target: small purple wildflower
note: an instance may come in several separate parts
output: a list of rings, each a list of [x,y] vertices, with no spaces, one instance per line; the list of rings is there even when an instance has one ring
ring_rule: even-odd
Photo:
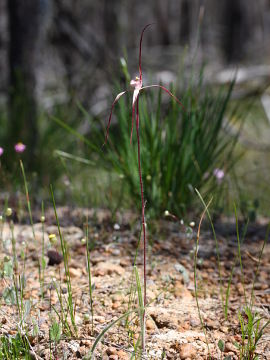
[[[18,142],[14,147],[14,148],[17,153],[23,153],[25,151],[26,147],[26,145],[21,142]]]
[[[225,175],[224,171],[222,169],[216,168],[215,170],[214,168],[213,174],[216,178],[218,183],[221,183]]]
[[[4,150],[1,146],[0,148],[0,156],[2,156],[4,152]]]

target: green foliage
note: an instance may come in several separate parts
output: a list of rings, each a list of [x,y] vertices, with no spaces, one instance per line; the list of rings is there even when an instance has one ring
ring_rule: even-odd
[[[19,333],[15,336],[7,336],[5,335],[0,337],[0,360],[17,360],[21,359],[30,360],[31,358],[29,351],[29,345],[25,337],[26,336],[21,336]]]
[[[61,244],[61,248],[63,257],[65,273],[67,287],[68,293],[67,302],[67,312],[65,310],[64,305],[62,300],[61,287],[59,292],[55,284],[55,287],[60,304],[61,308],[61,315],[58,314],[55,308],[54,308],[56,312],[61,320],[62,324],[67,327],[69,333],[72,334],[72,330],[69,325],[67,319],[67,314],[69,314],[73,329],[76,335],[77,333],[77,327],[75,321],[75,307],[74,303],[73,298],[70,274],[69,272],[68,253],[67,245],[60,228],[60,225],[57,213],[55,199],[52,184],[51,186],[51,192],[53,204],[54,211],[60,239]]]
[[[227,111],[233,84],[227,88],[214,88],[204,85],[202,73],[197,82],[190,80],[187,88],[180,91],[180,97],[186,109],[185,111],[166,94],[161,96],[157,89],[142,91],[140,98],[140,120],[141,154],[144,188],[148,216],[157,216],[167,209],[176,214],[182,214],[190,208],[195,198],[193,189],[198,187],[203,195],[208,191],[220,193],[225,190],[225,182],[220,185],[212,173],[217,167],[228,173],[234,163],[235,159],[232,154],[236,140],[226,135],[223,119]],[[133,135],[133,143],[130,147],[129,137],[131,125],[131,96],[125,100],[121,99],[115,107],[115,114],[117,118],[117,125],[112,127],[109,138],[109,144],[101,150],[104,142],[104,125],[106,119],[93,119],[84,109],[73,102],[52,108],[49,116],[40,111],[38,122],[39,135],[37,148],[34,155],[36,167],[31,175],[31,184],[28,191],[37,196],[48,197],[41,185],[46,186],[52,182],[57,185],[57,191],[55,195],[57,199],[72,199],[79,195],[98,206],[103,205],[119,206],[118,199],[123,199],[127,207],[131,202],[140,208],[137,164],[136,131]],[[21,185],[17,161],[10,163],[8,153],[14,151],[12,147],[16,139],[9,139],[8,134],[2,133],[0,139],[5,151],[1,159],[3,173],[0,184],[4,189],[19,189]],[[7,116],[2,109],[0,115],[0,123],[7,124]],[[126,68],[122,67],[128,84],[129,75]],[[82,191],[77,191],[78,185],[89,196],[82,196]],[[108,171],[114,174],[108,181]],[[31,148],[27,147],[25,152],[32,152]],[[63,173],[68,180],[63,182]],[[221,200],[223,196],[217,196],[216,199]],[[118,83],[115,89],[121,88]],[[89,177],[92,183],[89,187]],[[113,184],[108,191],[111,181]],[[63,142],[63,129],[65,130]],[[26,172],[28,167],[25,162]],[[84,164],[88,166],[83,169]]]
[[[224,340],[223,342],[221,339],[218,341],[218,347],[221,352],[224,352],[225,346]]]
[[[61,324],[59,323],[55,320],[53,320],[52,324],[51,324],[49,332],[50,338],[50,340],[54,342],[56,344],[60,341],[62,332]]]
[[[47,264],[45,256],[45,228],[44,224],[45,222],[44,203],[42,202],[41,210],[41,214],[42,234],[42,246],[41,257],[39,263],[38,262],[39,268],[39,276],[40,288],[42,299],[44,296],[44,288],[45,274],[46,264]]]
[[[39,109],[39,113],[37,119],[37,124],[38,132],[36,135],[38,139],[35,150],[30,146],[24,138],[19,138],[8,131],[9,121],[8,113],[2,105],[0,108],[0,126],[2,130],[0,136],[0,146],[4,148],[4,153],[1,157],[1,173],[0,184],[1,188],[7,190],[11,193],[21,188],[20,171],[18,164],[19,159],[23,159],[26,172],[29,174],[29,170],[31,170],[31,183],[28,190],[35,195],[35,198],[40,195],[44,195],[44,190],[41,186],[48,186],[53,181],[55,182],[60,179],[65,171],[64,167],[59,166],[59,157],[55,155],[54,151],[61,143],[61,150],[69,152],[75,148],[80,148],[80,145],[74,137],[66,134],[63,142],[63,130],[47,115],[59,117],[66,120],[68,118],[69,124],[76,129],[81,124],[81,120],[78,115],[78,109],[74,103],[70,102],[59,105],[55,105],[48,112],[43,109]],[[16,154],[13,147],[19,141],[23,141],[26,145],[26,151],[22,154]],[[63,186],[59,191],[63,192]],[[30,166],[29,163],[29,156],[30,158]]]
[[[94,359],[94,353],[97,346],[104,336],[111,328],[122,320],[126,318],[129,314],[134,313],[134,311],[129,311],[131,312],[127,312],[122,315],[115,320],[114,320],[110,323],[99,333],[94,342],[91,349],[88,354],[83,358],[86,360],[90,360]]]
[[[145,316],[145,312],[143,296],[141,284],[139,275],[136,264],[134,267],[134,268],[136,283],[138,297],[138,301],[139,309],[138,309],[140,320],[141,334],[140,334],[142,338],[142,349],[145,349],[145,341],[146,333]],[[137,344],[135,351],[135,354],[138,346]]]
[[[95,287],[95,285],[94,283],[92,284],[91,264],[90,259],[90,252],[91,250],[89,244],[89,230],[88,217],[87,215],[86,222],[85,234],[86,238],[86,264],[88,276],[89,293],[90,303],[91,321],[92,331],[93,334],[94,330],[94,316],[93,297],[93,291]]]
[[[241,342],[234,345],[239,349],[240,355],[240,360],[257,360],[260,358],[256,354],[256,348],[263,334],[266,327],[270,324],[270,319],[261,327],[261,322],[262,318],[260,318],[258,312],[253,312],[251,308],[247,306],[244,310],[243,314],[239,313],[238,315],[241,331]]]
[[[243,231],[242,235],[240,240],[239,233],[239,227],[237,214],[235,214],[236,224],[237,241],[238,245],[238,253],[235,257],[235,259],[232,266],[229,279],[227,285],[225,302],[224,309],[224,313],[226,321],[228,318],[228,309],[230,293],[232,280],[233,278],[235,268],[238,260],[242,263],[241,256],[241,246],[245,238],[249,222],[250,221],[247,221]],[[245,294],[245,287],[243,274],[242,274],[241,278],[242,282],[242,284]]]
[[[15,305],[16,303],[16,295],[14,287],[10,286],[11,287],[6,287],[3,292],[3,296],[2,294],[4,300],[7,305]]]
[[[224,354],[225,348],[225,343],[224,341],[220,339],[218,342],[218,347],[222,354],[223,352]],[[231,355],[226,356],[222,357],[223,360],[232,360],[232,359]]]
[[[196,240],[195,246],[194,257],[194,288],[196,304],[198,312],[198,314],[201,326],[204,333],[205,338],[208,351],[208,355],[210,355],[210,349],[208,341],[206,327],[205,329],[203,318],[201,314],[201,312],[199,302],[198,292],[197,271],[198,257],[199,245],[200,231],[201,225],[205,215],[206,212],[209,217],[208,207],[209,207],[212,200],[206,205],[201,197],[200,193],[196,190],[202,201],[204,206],[204,209],[199,222]]]
[[[231,284],[237,260],[239,261],[240,272],[241,276],[241,281],[244,291],[245,308],[243,313],[239,312],[238,316],[241,332],[241,343],[235,343],[235,345],[239,351],[239,360],[258,360],[259,358],[256,354],[256,350],[258,343],[262,337],[266,328],[270,324],[270,320],[266,321],[261,325],[263,317],[259,317],[258,313],[253,311],[254,291],[255,282],[257,278],[261,262],[264,249],[269,237],[270,231],[270,222],[268,225],[264,241],[260,252],[256,270],[252,285],[252,289],[249,303],[248,304],[245,286],[241,250],[241,246],[244,240],[247,231],[248,221],[245,224],[242,235],[240,237],[237,209],[235,204],[234,207],[235,211],[236,233],[238,249],[231,271],[227,287],[225,300],[223,294],[223,286],[225,285],[221,278],[220,265],[220,253],[214,226],[208,207],[210,203],[207,206],[197,189],[196,191],[204,207],[204,209],[198,228],[194,258],[194,281],[196,302],[201,325],[206,337],[206,331],[201,314],[198,300],[197,283],[197,274],[198,252],[200,232],[201,224],[205,213],[207,213],[208,217],[216,244],[216,249],[219,272],[220,292],[225,319],[228,320],[228,308]],[[225,343],[221,340],[219,340],[218,345],[219,350],[223,353],[225,348]],[[228,360],[231,358],[227,356],[223,360]]]
[[[161,91],[157,98],[153,95],[154,90],[140,96],[140,127],[141,157],[145,197],[147,201],[148,215],[153,216],[160,215],[166,209],[175,214],[181,214],[189,209],[194,200],[194,189],[199,188],[201,192],[213,191],[222,188],[213,175],[214,169],[219,168],[229,172],[235,161],[233,154],[236,138],[228,137],[224,129],[224,116],[228,108],[229,101],[233,87],[233,83],[227,88],[222,88],[214,90],[204,85],[202,79],[196,84],[191,83],[181,99],[185,107],[185,111],[171,99],[166,106],[162,106]],[[99,157],[105,167],[113,170],[125,178],[129,194],[139,209],[141,205],[139,199],[137,152],[135,142],[130,145],[131,112],[131,98],[126,101],[120,100],[115,109],[117,117],[117,126],[111,130],[109,137],[109,144],[105,148],[106,156]],[[93,134],[92,141],[99,148],[104,140],[102,131],[93,127]]]

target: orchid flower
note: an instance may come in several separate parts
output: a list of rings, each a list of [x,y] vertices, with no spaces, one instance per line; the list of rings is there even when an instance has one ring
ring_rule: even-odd
[[[167,88],[163,86],[158,84],[154,84],[145,86],[143,86],[143,81],[141,61],[142,55],[142,42],[144,33],[147,28],[154,24],[148,24],[143,28],[140,39],[139,56],[139,75],[130,81],[130,85],[133,89],[132,112],[132,123],[130,141],[130,143],[132,139],[134,120],[135,116],[135,112],[137,112],[137,103],[139,100],[139,95],[141,91],[150,88],[160,88],[168,94],[184,108],[183,104],[180,101],[177,97],[170,92]],[[111,107],[111,110],[106,130],[105,143],[106,144],[108,139],[109,131],[110,126],[114,107],[119,100],[122,96],[131,90],[125,90],[125,91],[118,93]],[[137,113],[136,118],[136,126],[139,121],[139,117]]]
[[[132,140],[133,129],[135,116],[136,118],[137,147],[138,153],[138,165],[140,186],[141,200],[141,215],[142,219],[143,241],[143,262],[144,284],[144,307],[143,320],[144,325],[143,327],[142,344],[143,352],[145,349],[145,308],[147,303],[146,288],[146,247],[146,234],[145,211],[145,206],[143,188],[142,173],[141,169],[140,146],[139,121],[139,96],[142,91],[151,88],[160,88],[168,94],[177,102],[184,108],[183,104],[182,104],[178,98],[171,93],[168,89],[161,85],[151,85],[143,86],[143,81],[141,61],[142,53],[142,42],[144,33],[147,28],[153,24],[148,24],[143,28],[140,39],[139,52],[139,75],[134,79],[130,81],[130,85],[133,90],[132,111],[132,122],[131,127],[130,144]],[[104,145],[107,143],[109,131],[110,126],[112,117],[113,110],[116,104],[122,96],[131,90],[125,90],[117,95],[112,104],[107,126],[106,130],[105,141]]]

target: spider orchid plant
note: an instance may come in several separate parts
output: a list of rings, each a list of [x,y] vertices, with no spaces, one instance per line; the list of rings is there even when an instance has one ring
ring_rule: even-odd
[[[146,29],[153,24],[152,23],[146,25],[141,32],[139,50],[139,75],[130,81],[131,90],[126,90],[117,94],[112,104],[107,126],[106,130],[105,141],[104,145],[107,143],[112,116],[114,107],[121,97],[128,92],[133,91],[132,110],[132,119],[130,139],[131,144],[135,117],[136,119],[137,149],[138,151],[138,160],[139,180],[140,184],[141,204],[141,213],[143,236],[143,256],[144,300],[143,326],[142,345],[143,351],[145,351],[145,308],[147,304],[147,296],[146,285],[147,281],[146,270],[147,261],[146,256],[146,250],[147,246],[146,235],[145,210],[145,206],[143,186],[141,166],[140,145],[139,118],[139,99],[140,93],[144,90],[152,88],[160,88],[164,91],[170,96],[178,103],[179,103],[183,109],[184,107],[180,100],[165,87],[159,84],[155,84],[143,86],[142,63],[141,65],[142,53],[142,46],[143,36]]]

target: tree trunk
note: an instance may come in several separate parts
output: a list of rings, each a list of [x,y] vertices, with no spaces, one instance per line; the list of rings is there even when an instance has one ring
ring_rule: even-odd
[[[240,0],[223,0],[223,11],[220,13],[222,17],[221,22],[224,30],[222,36],[223,41],[222,45],[225,59],[228,63],[235,62],[243,60],[245,53],[245,49],[247,41],[250,35],[248,13],[244,2]]]
[[[28,168],[34,169],[35,165],[35,155],[38,138],[37,121],[37,107],[35,95],[36,77],[35,79],[36,57],[36,48],[39,36],[39,7],[40,5],[38,0],[8,0],[9,34],[10,38],[9,43],[9,82],[10,86],[9,93],[9,138],[10,148],[16,143],[20,141],[26,144],[27,148],[25,155],[24,155]],[[14,154],[14,149],[10,149],[9,154]]]
[[[168,5],[169,4],[163,1],[161,3],[160,1],[156,1],[151,5],[153,6],[153,10],[156,17],[157,26],[161,39],[161,44],[165,46],[170,45],[170,41],[169,24]]]
[[[104,3],[104,13],[103,24],[104,28],[105,42],[106,42],[105,47],[107,47],[116,54],[118,53],[118,4],[119,0],[105,0]]]
[[[191,9],[192,3],[188,0],[182,0],[181,3],[180,23],[180,43],[183,44],[187,44],[189,41],[191,30]]]

